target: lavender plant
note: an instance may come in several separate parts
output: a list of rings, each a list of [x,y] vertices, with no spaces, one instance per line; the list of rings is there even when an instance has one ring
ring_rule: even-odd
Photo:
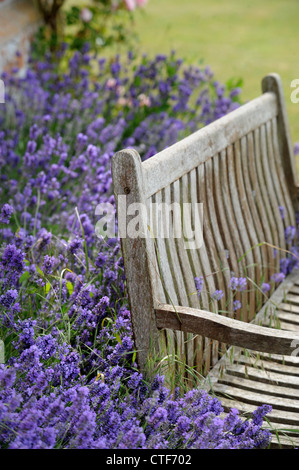
[[[122,258],[118,239],[100,240],[95,233],[95,206],[101,202],[114,202],[109,160],[115,151],[126,146],[134,146],[145,159],[183,136],[231,111],[238,105],[239,89],[228,90],[214,79],[209,68],[186,67],[175,55],[136,58],[130,53],[124,61],[118,57],[111,62],[101,59],[96,61],[97,71],[86,46],[85,51],[74,53],[63,71],[47,57],[42,61],[31,61],[25,76],[19,77],[15,71],[2,77],[6,85],[6,104],[0,108],[1,227],[0,268],[0,336],[5,342],[6,363],[0,366],[0,448],[241,448],[268,447],[271,433],[262,427],[263,416],[271,410],[265,406],[258,409],[249,420],[241,419],[235,409],[223,418],[221,402],[199,388],[184,393],[167,389],[163,376],[157,375],[149,385],[136,368],[133,338],[127,301]]]

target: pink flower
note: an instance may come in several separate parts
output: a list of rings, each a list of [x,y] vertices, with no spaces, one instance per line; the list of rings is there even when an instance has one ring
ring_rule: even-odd
[[[124,1],[126,5],[127,10],[132,11],[136,8],[136,0],[124,0]]]
[[[144,106],[149,107],[151,105],[151,101],[149,97],[144,94],[140,94],[138,97],[139,103],[140,106]]]
[[[119,6],[120,0],[111,0],[111,7],[113,11],[117,10],[117,9]]]
[[[136,0],[136,2],[137,6],[142,7],[149,1],[147,0]]]
[[[106,84],[107,88],[112,89],[116,87],[117,83],[117,82],[115,78],[110,78],[108,79]]]
[[[80,12],[80,17],[83,22],[87,23],[91,21],[93,15],[91,11],[87,8],[83,8]]]
[[[124,97],[120,97],[117,102],[118,105],[122,107],[125,106],[131,107],[132,105],[132,101]]]

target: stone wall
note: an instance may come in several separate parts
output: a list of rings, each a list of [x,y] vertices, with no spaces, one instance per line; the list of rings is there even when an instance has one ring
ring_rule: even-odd
[[[3,71],[15,66],[21,69],[25,66],[30,44],[30,40],[40,23],[40,16],[36,7],[34,0],[0,0],[0,73]]]

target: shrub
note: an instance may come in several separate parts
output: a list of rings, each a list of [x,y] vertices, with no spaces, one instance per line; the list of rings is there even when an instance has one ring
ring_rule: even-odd
[[[135,10],[144,8],[148,0],[95,0],[83,1],[70,6],[66,0],[37,0],[37,5],[43,19],[43,25],[40,29],[36,37],[36,46],[39,54],[43,54],[48,48],[50,43],[50,49],[54,50],[58,48],[62,41],[66,41],[72,49],[80,49],[88,41],[92,48],[96,51],[101,50],[105,47],[110,46],[124,44],[132,46],[137,39],[137,35],[134,31],[134,18]]]
[[[150,385],[136,369],[134,347],[126,295],[122,258],[118,239],[102,240],[95,235],[95,206],[101,202],[114,202],[111,185],[110,160],[115,150],[133,145],[145,159],[183,136],[231,111],[238,105],[239,89],[228,89],[215,80],[210,69],[186,66],[172,54],[168,57],[160,55],[152,60],[145,56],[138,60],[131,53],[123,62],[118,57],[111,62],[100,59],[94,64],[87,48],[81,53],[75,51],[63,72],[51,60],[33,61],[23,78],[14,73],[3,76],[6,86],[6,103],[0,110],[1,222],[0,275],[0,335],[5,342],[6,364],[0,366],[0,398],[1,448],[242,448],[265,447],[269,444],[269,432],[262,429],[262,419],[270,407],[262,407],[255,412],[250,420],[244,421],[234,409],[224,418],[219,415],[223,410],[220,402],[199,388],[182,394],[178,389],[170,391],[165,385],[163,377],[156,376]]]

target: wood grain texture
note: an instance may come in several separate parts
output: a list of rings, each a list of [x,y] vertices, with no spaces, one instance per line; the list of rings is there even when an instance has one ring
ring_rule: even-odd
[[[251,323],[247,323],[202,310],[185,307],[162,304],[156,308],[156,326],[161,329],[166,328],[200,334],[224,343],[258,351],[286,355],[291,355],[294,351],[294,342],[299,342],[299,334],[295,334],[291,332],[259,326]]]
[[[150,260],[154,258],[154,248],[153,239],[146,237],[131,238],[122,236],[121,239],[122,253],[124,261],[130,308],[132,313],[132,320],[135,344],[137,352],[137,361],[141,369],[145,371],[149,352],[157,347],[158,339],[159,335],[156,327],[154,307],[154,302],[155,294],[153,290],[153,286],[155,282],[153,278],[155,274],[150,268],[152,264]],[[141,161],[138,153],[134,150],[127,150],[118,153],[112,157],[112,170],[114,185],[114,191],[116,203],[118,206],[118,195],[126,195],[126,211],[131,203],[140,203],[145,204]],[[148,228],[142,218],[140,230],[147,234]]]
[[[271,232],[271,226],[266,207],[265,207],[262,194],[263,194],[264,184],[262,189],[259,184],[257,171],[257,163],[260,159],[255,147],[256,143],[256,139],[253,131],[247,135],[247,159],[244,159],[244,165],[247,165],[247,170],[248,174],[246,184],[246,190],[252,194],[254,205],[254,221],[258,225],[257,229],[259,233],[259,239],[269,243],[273,243]],[[262,264],[260,267],[266,279],[270,279],[274,272],[271,262],[273,255],[273,250],[269,246],[265,245],[261,248]]]

